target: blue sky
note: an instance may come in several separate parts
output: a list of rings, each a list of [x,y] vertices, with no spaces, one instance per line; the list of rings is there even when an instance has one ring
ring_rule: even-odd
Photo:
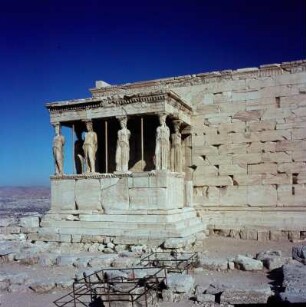
[[[89,97],[89,88],[94,87],[95,80],[103,80],[115,84],[217,70],[242,68],[305,58],[306,16],[305,1],[301,0],[178,0],[116,1],[86,0],[82,1],[58,0],[3,0],[0,4],[0,93],[2,128],[0,132],[1,141],[0,154],[0,186],[13,185],[49,185],[49,175],[53,173],[52,144],[53,133],[45,103],[51,101]],[[67,145],[65,171],[69,173],[72,166],[69,149],[69,131],[65,130]]]

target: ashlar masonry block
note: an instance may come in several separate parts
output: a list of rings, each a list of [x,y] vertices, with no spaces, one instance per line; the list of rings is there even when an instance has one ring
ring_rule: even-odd
[[[306,163],[304,162],[293,162],[291,163],[282,163],[278,164],[278,172],[283,173],[295,173],[306,172]]]
[[[285,162],[291,162],[292,160],[291,154],[290,153],[282,152],[277,152],[273,153],[269,152],[270,153],[263,153],[262,156],[262,161],[265,162],[278,162],[276,163]]]
[[[233,181],[231,177],[229,176],[207,176],[201,175],[203,176],[194,176],[194,181],[193,179],[194,185],[218,186],[222,186],[233,185]]]
[[[306,185],[304,184],[298,184],[296,185],[282,185],[278,186],[277,192],[278,198],[278,203],[283,206],[306,206],[306,196],[305,198],[306,192]]]
[[[244,164],[238,165],[240,164],[235,164],[231,165],[220,165],[219,168],[219,174],[222,175],[228,175],[243,174],[247,174],[247,166]]]
[[[248,174],[263,174],[267,173],[272,174],[277,174],[277,164],[275,163],[258,163],[260,164],[256,164],[248,165]]]
[[[298,151],[293,151],[292,154],[292,160],[295,162],[302,162],[306,161],[306,150],[302,150]]]
[[[238,174],[233,176],[233,182],[238,185],[241,186],[258,185],[260,185],[262,181],[262,175],[258,174],[254,174],[242,175]]]
[[[76,198],[76,204],[78,209],[81,210],[97,210],[102,211],[101,202],[101,189],[100,180],[98,179],[79,179],[81,180],[76,180],[75,192]]]
[[[247,186],[226,186],[228,187],[220,188],[220,205],[231,206],[243,206],[247,205],[248,201],[248,190]]]
[[[253,206],[276,206],[277,202],[277,191],[275,186],[271,185],[266,185],[268,186],[248,186],[248,205]]]
[[[75,204],[75,181],[73,180],[51,180],[51,206],[52,210],[56,211],[61,210],[72,210],[76,209]]]
[[[101,187],[101,198],[102,206],[107,214],[110,210],[127,210],[129,207],[128,184],[128,178],[107,178],[107,180],[102,180]]]

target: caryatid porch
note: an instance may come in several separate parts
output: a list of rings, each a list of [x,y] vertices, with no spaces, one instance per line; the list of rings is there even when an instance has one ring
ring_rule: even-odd
[[[51,177],[51,209],[41,224],[46,228],[56,229],[59,236],[66,235],[76,236],[85,235],[103,235],[127,239],[127,237],[162,241],[174,237],[186,237],[203,229],[192,206],[192,183],[189,175],[190,157],[190,135],[187,133],[191,118],[192,108],[173,92],[158,91],[130,96],[116,96],[75,100],[48,104],[52,125],[71,127],[76,137],[74,144],[75,174],[64,174],[58,170],[64,168],[56,168],[56,174]]]

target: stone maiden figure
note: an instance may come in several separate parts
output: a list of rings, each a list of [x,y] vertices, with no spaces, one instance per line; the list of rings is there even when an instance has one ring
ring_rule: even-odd
[[[155,158],[156,170],[167,170],[168,168],[169,160],[170,142],[169,137],[170,139],[170,131],[166,124],[166,120],[167,114],[165,114],[159,115],[160,126],[158,128],[157,126],[156,135],[156,139]]]
[[[86,173],[94,173],[95,171],[95,163],[97,148],[97,135],[93,130],[92,122],[90,121],[89,120],[86,124],[87,133],[86,133],[84,142],[83,146],[85,162],[86,166]]]
[[[65,139],[63,135],[61,135],[61,130],[60,125],[61,124],[57,123],[55,125],[54,123],[55,135],[53,141],[53,147],[52,145],[53,154],[55,165],[55,175],[59,175],[62,176],[63,174],[63,169],[64,153],[64,149]]]
[[[171,135],[171,171],[176,172],[182,172],[182,151],[181,138],[181,134],[179,130],[180,129],[181,121],[177,120],[178,121],[174,121],[174,128],[175,132]]]
[[[129,141],[131,133],[130,132],[127,128],[127,117],[121,117],[123,118],[119,118],[121,128],[118,132],[117,142],[116,155],[116,171],[121,172],[127,172],[128,170],[128,165],[130,154],[130,150]]]

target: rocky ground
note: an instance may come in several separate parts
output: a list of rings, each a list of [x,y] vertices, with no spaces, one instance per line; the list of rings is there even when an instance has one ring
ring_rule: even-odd
[[[27,307],[56,306],[55,301],[64,296],[59,306],[68,300],[66,296],[71,290],[74,279],[84,280],[84,273],[88,275],[105,268],[115,269],[117,274],[128,274],[121,268],[128,268],[138,266],[140,261],[144,256],[153,252],[167,252],[167,258],[172,249],[153,249],[143,245],[127,246],[114,245],[109,239],[99,243],[91,243],[77,244],[49,242],[28,242],[19,230],[37,223],[37,213],[35,218],[28,217],[35,212],[42,213],[48,209],[49,203],[48,189],[27,190],[19,191],[14,198],[10,195],[15,191],[0,188],[0,306],[15,307],[20,306]],[[187,306],[229,306],[245,304],[270,304],[270,306],[286,306],[287,302],[306,304],[306,251],[305,242],[273,241],[262,242],[251,240],[244,240],[214,236],[206,238],[204,236],[188,245],[187,252],[192,253],[197,253],[198,259],[193,269],[187,273],[167,273],[167,289],[163,289],[161,293],[163,299],[154,304],[162,307]],[[186,251],[178,247],[176,257],[187,257]],[[8,227],[11,231],[18,230],[15,234],[5,234]],[[146,276],[145,270],[138,270],[139,276]],[[114,307],[130,306],[118,304]],[[16,219],[19,224],[14,226]],[[66,307],[74,306],[67,303]],[[15,204],[21,204],[17,209]]]
[[[218,237],[208,237],[200,244],[192,246],[192,252],[197,251],[199,255],[199,261],[195,268],[188,274],[180,274],[172,273],[168,274],[168,289],[162,292],[163,300],[158,302],[159,306],[191,306],[195,304],[205,306],[220,306],[215,302],[220,302],[225,306],[240,304],[250,304],[271,302],[278,291],[283,291],[285,297],[284,287],[290,289],[286,296],[291,295],[291,299],[304,296],[301,291],[305,291],[306,266],[291,258],[292,246],[297,245],[289,242],[260,242]],[[57,247],[55,243],[32,244],[25,242],[18,242],[8,241],[1,244],[0,284],[1,290],[0,303],[5,307],[25,306],[33,307],[44,306],[56,306],[53,302],[71,291],[72,282],[76,278],[83,278],[83,272],[89,274],[97,270],[108,267],[116,269],[137,266],[141,257],[147,252],[145,246],[139,247],[133,251],[107,253],[70,250],[68,246]],[[284,281],[280,269],[284,265]]]

